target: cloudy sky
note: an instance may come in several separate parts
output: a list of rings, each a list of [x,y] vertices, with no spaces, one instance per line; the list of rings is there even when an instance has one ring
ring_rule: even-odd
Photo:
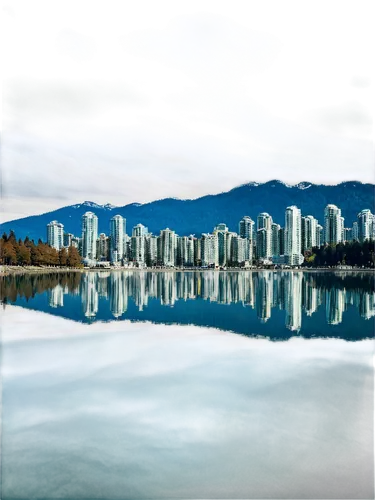
[[[4,3],[3,41],[4,53],[2,172],[2,220],[8,220],[87,200],[118,205],[134,202],[144,202],[169,196],[187,198],[223,191],[249,181],[266,181],[276,178],[292,184],[302,181],[336,183],[346,180],[375,181],[372,130],[374,88],[371,79],[374,58],[373,1],[317,0],[313,2],[282,0],[207,1],[125,0],[100,2],[80,0],[69,1],[12,0]]]

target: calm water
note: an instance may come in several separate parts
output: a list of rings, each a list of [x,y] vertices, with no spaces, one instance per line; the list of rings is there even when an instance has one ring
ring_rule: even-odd
[[[133,499],[264,498],[303,499],[374,498],[374,276],[370,274],[344,274],[287,272],[191,273],[122,271],[16,276],[1,279],[2,325],[2,386],[1,499]]]

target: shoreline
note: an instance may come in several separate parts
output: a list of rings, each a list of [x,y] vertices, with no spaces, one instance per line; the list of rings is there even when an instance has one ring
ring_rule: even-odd
[[[342,273],[375,272],[375,269],[371,268],[298,268],[277,268],[257,267],[242,269],[238,268],[218,269],[188,268],[135,268],[123,267],[101,268],[72,268],[25,266],[0,266],[0,276],[31,274],[64,273],[108,272],[132,271],[141,272],[171,272],[175,273],[184,272],[222,272],[260,272],[264,271],[279,272],[321,272]]]

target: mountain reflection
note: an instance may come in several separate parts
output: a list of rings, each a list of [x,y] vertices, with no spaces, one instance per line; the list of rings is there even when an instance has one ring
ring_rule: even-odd
[[[188,272],[104,271],[104,272],[33,274],[3,277],[1,281],[1,299],[3,304],[12,303],[85,322],[116,319],[145,320],[162,323],[198,324],[253,335],[266,335],[272,338],[287,338],[296,334],[307,336],[336,336],[351,339],[371,337],[373,332],[375,309],[374,276],[366,273],[305,273],[297,271],[275,272],[270,271],[254,272]],[[283,312],[283,322],[279,312]]]

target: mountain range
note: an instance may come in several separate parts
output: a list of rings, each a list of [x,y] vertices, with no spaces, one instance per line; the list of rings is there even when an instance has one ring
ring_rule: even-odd
[[[54,219],[64,224],[64,230],[78,236],[81,234],[81,217],[87,211],[93,211],[99,218],[99,232],[109,234],[109,220],[118,213],[127,219],[127,233],[131,234],[132,227],[138,223],[142,223],[154,234],[167,227],[176,231],[180,235],[199,235],[203,232],[211,232],[218,223],[225,222],[231,231],[238,231],[238,223],[243,216],[248,215],[255,221],[258,214],[262,212],[268,212],[275,222],[283,226],[286,206],[295,205],[301,209],[302,215],[313,215],[323,225],[324,207],[331,202],[342,209],[342,215],[345,219],[345,227],[350,227],[355,220],[359,211],[368,207],[374,214],[375,202],[375,185],[354,181],[344,182],[337,185],[320,185],[304,182],[292,186],[277,180],[259,184],[251,182],[234,188],[227,192],[185,200],[169,198],[142,204],[134,203],[123,206],[103,205],[88,201],[78,204],[64,207],[44,214],[31,216],[3,223],[0,228],[2,232],[14,231],[17,237],[46,240],[46,225]]]

